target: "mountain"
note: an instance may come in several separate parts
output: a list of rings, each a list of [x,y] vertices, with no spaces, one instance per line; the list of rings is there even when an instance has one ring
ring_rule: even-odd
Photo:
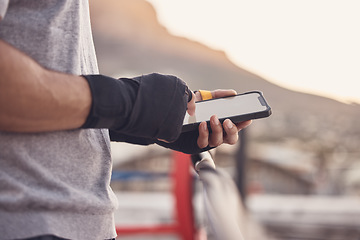
[[[269,118],[254,121],[249,131],[252,139],[263,142],[269,141],[283,143],[290,139],[294,140],[299,148],[308,151],[315,151],[317,155],[321,156],[325,154],[328,159],[339,151],[347,153],[353,161],[359,159],[360,129],[358,122],[360,115],[360,106],[356,104],[346,104],[327,98],[290,90],[274,84],[259,76],[233,64],[227,57],[224,52],[212,49],[200,43],[181,37],[172,35],[158,21],[154,8],[144,0],[109,0],[105,1],[97,0],[91,0],[91,13],[94,39],[101,73],[116,77],[125,76],[133,76],[153,72],[157,72],[176,75],[186,81],[192,90],[201,89],[231,88],[241,92],[252,90],[258,90],[262,91],[272,108],[274,114]]]

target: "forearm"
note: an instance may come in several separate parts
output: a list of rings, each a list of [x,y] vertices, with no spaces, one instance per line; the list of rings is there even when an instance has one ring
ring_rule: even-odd
[[[91,96],[88,84],[84,78],[80,76],[70,75],[47,70],[42,67],[29,57],[0,39],[0,130],[4,131],[19,132],[39,132],[72,129],[80,127],[85,121],[91,106]]]

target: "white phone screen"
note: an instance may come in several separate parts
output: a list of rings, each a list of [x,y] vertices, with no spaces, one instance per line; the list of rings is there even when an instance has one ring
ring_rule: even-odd
[[[249,94],[237,95],[233,97],[222,98],[214,100],[205,101],[196,103],[196,108],[195,115],[190,117],[187,112],[184,121],[183,125],[190,124],[204,121],[208,121],[212,115],[216,115],[220,119],[229,118],[235,116],[243,115],[267,110],[267,106],[261,102],[261,96],[258,92],[254,92]]]

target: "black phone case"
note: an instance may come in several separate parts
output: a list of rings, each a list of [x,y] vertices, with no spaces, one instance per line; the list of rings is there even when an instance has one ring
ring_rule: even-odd
[[[261,96],[260,101],[263,106],[266,106],[266,110],[263,111],[246,114],[241,115],[231,116],[224,118],[219,119],[219,120],[222,124],[226,119],[230,119],[232,122],[236,123],[249,120],[262,118],[269,117],[272,113],[271,107],[269,105],[265,99],[262,92],[260,91],[249,91],[251,92],[240,93],[242,94],[237,94],[236,96],[254,93],[257,93]],[[187,124],[182,126],[182,132],[187,132],[192,131],[198,129],[198,127],[200,123],[193,123],[191,124]],[[211,101],[215,101],[218,99],[211,99],[202,101],[200,102]],[[208,120],[207,122],[208,127],[211,131],[210,127],[210,123]],[[233,96],[227,96],[230,97],[235,97]],[[223,97],[226,98],[228,97]]]

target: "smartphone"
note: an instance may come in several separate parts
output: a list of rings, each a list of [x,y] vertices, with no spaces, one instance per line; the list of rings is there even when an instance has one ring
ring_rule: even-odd
[[[196,106],[195,115],[191,116],[187,113],[186,113],[183,124],[182,131],[183,132],[191,131],[197,129],[199,124],[204,121],[208,122],[208,126],[210,126],[209,121],[211,116],[216,114],[219,119],[221,123],[226,119],[232,120],[232,122],[237,123],[243,121],[254,119],[263,118],[267,117],[271,115],[271,108],[266,101],[261,91],[252,91],[233,96],[196,102]]]

